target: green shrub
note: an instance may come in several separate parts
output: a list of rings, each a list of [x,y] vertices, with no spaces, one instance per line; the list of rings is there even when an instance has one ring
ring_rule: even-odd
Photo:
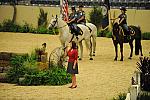
[[[96,7],[96,5],[90,13],[89,12],[90,19],[89,17],[89,22],[92,23],[97,26],[98,29],[100,25],[101,27],[101,22],[103,17],[102,13],[102,9],[100,7]]]
[[[107,34],[111,35],[109,34],[111,34],[108,28],[107,29],[99,31],[97,35],[99,37],[106,37]]]
[[[35,72],[38,70],[36,68],[35,70],[36,63],[36,59],[38,59],[34,57],[36,57],[35,54],[32,53],[31,55],[17,55],[11,58],[11,67],[9,71],[8,69],[7,76],[8,82],[13,83],[17,83],[20,77],[22,77],[27,73],[31,73],[32,71]]]
[[[19,28],[18,32],[25,33],[29,32],[31,27],[30,28],[29,24],[25,23],[24,25]]]
[[[0,31],[7,32],[16,32],[25,33],[30,32],[34,32],[32,27],[28,24],[26,23],[22,26],[18,25],[14,23],[10,20],[4,20],[0,27]]]
[[[36,29],[36,32],[33,33],[38,33],[38,34],[51,34],[54,35],[56,33],[57,35],[58,33],[56,33],[56,32],[58,32],[58,29],[48,29],[44,27],[39,27]],[[54,33],[55,32],[55,33]]]
[[[150,32],[144,32],[146,33],[142,33],[142,39],[145,40],[150,40]]]
[[[56,67],[54,67],[52,68],[50,74],[51,72],[50,77],[51,75],[49,82],[50,80],[49,84],[50,82],[50,85],[63,85],[71,82],[71,78],[69,74],[66,73],[66,69],[64,68]]]
[[[117,97],[112,99],[113,100],[125,100],[126,98],[126,93],[120,93]]]
[[[112,31],[111,33],[110,31],[106,33],[106,37],[108,38],[112,38]]]
[[[66,69],[63,67],[55,66],[51,66],[50,69],[42,71],[38,69],[37,64],[37,57],[35,53],[34,52],[30,54],[32,55],[22,55],[24,56],[18,55],[14,56],[11,60],[11,67],[7,73],[7,79],[9,83],[14,83],[22,85],[63,85],[71,82],[71,77],[70,75],[66,73]]]
[[[0,24],[0,32],[4,31],[3,30],[3,27],[1,23]]]
[[[37,28],[36,32],[37,31],[36,33],[43,34],[47,34],[47,29],[44,27],[41,27]]]
[[[66,73],[66,69],[64,68],[57,67],[53,67],[53,68],[46,71],[40,71],[39,73],[35,74],[30,74],[32,75],[26,74],[24,79],[18,83],[21,85],[62,85],[67,84],[71,82],[71,77],[70,75]]]
[[[4,32],[17,32],[20,27],[18,27],[20,26],[14,23],[10,20],[4,20],[2,24],[3,29],[1,30]]]
[[[19,77],[22,77],[25,73],[25,68],[23,66],[24,61],[26,61],[28,57],[28,55],[23,56],[17,55],[18,56],[14,56],[11,60],[11,68],[8,70],[7,75],[7,79],[9,83],[17,83],[19,79]]]
[[[58,32],[59,34],[58,29],[54,28],[56,29],[48,29],[43,26],[36,28],[37,29],[34,28],[30,25],[26,23],[23,25],[22,26],[15,24],[10,20],[3,20],[5,21],[1,24],[0,25],[0,32],[13,32],[28,33],[28,32],[31,33],[46,34],[58,34]]]
[[[59,33],[59,32],[58,28],[55,28],[55,34],[58,35]]]
[[[48,29],[47,32],[49,34],[54,35],[55,33],[55,29]]]
[[[140,91],[138,96],[137,99],[138,100],[150,100],[150,92],[146,91]]]
[[[47,12],[46,14],[42,8],[40,8],[40,12],[38,20],[38,27],[46,27],[47,23]]]

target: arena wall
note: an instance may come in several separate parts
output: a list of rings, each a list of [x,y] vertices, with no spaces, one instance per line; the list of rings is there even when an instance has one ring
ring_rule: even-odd
[[[33,26],[33,27],[37,27],[37,24],[40,10],[39,9],[39,8],[43,8],[46,13],[47,11],[48,15],[48,21],[50,22],[51,17],[52,19],[52,15],[60,15],[60,11],[59,7],[48,7],[32,6],[26,6],[18,5],[16,6],[17,8],[16,23],[21,25],[25,23],[25,22]],[[142,31],[145,32],[150,32],[150,18],[149,20],[150,16],[150,10],[142,10],[128,9],[127,13],[128,17],[128,24],[131,25],[137,25],[141,26]],[[13,15],[13,7],[8,5],[0,5],[0,23],[4,22],[3,21],[3,20],[8,19],[12,19]],[[120,11],[121,10],[116,9],[111,9],[110,11],[111,13],[111,17],[115,16],[114,15],[114,13],[116,18],[119,15]],[[86,14],[86,17],[88,20],[89,16],[89,12],[93,9],[91,8],[84,8],[84,10]],[[70,12],[70,9],[69,10]]]

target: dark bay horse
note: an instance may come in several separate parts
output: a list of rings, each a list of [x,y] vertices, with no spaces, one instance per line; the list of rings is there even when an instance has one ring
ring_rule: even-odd
[[[141,52],[141,56],[143,56],[142,50],[141,39],[141,32],[140,27],[133,26],[129,26],[130,32],[130,38],[126,38],[128,37],[123,33],[125,32],[121,26],[120,27],[118,23],[114,23],[113,25],[113,29],[112,38],[115,49],[115,51],[116,55],[114,60],[117,61],[118,53],[118,44],[120,45],[120,49],[121,57],[120,61],[123,61],[123,43],[129,43],[131,51],[130,54],[129,59],[132,59],[133,51],[133,41],[135,38],[135,55],[139,55],[139,51]]]

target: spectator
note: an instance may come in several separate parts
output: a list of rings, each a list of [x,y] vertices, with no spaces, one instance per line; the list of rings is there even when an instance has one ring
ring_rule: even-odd
[[[76,74],[78,74],[78,62],[77,61],[78,57],[78,53],[76,44],[73,40],[71,43],[71,48],[65,52],[68,54],[66,55],[70,58],[68,60],[67,73],[70,73],[72,76],[72,85],[68,88],[72,88],[72,89],[77,87],[76,78]]]

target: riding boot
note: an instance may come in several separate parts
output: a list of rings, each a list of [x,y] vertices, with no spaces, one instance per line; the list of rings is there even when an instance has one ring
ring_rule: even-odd
[[[79,39],[77,35],[76,37],[77,41]]]
[[[76,39],[78,40],[78,32],[75,32]]]
[[[77,29],[75,33],[75,34],[78,41],[78,36],[80,33],[81,32]]]
[[[131,39],[130,32],[131,31],[127,31],[127,39],[130,40]]]

